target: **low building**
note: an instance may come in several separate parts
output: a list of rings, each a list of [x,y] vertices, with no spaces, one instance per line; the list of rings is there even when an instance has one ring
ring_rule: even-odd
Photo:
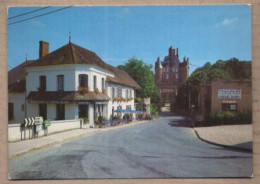
[[[49,54],[49,42],[40,41],[39,46],[39,59],[27,61],[8,72],[9,108],[9,123],[14,122],[19,123],[23,122],[25,117],[30,117],[41,116],[45,119],[55,120],[76,119],[86,117],[89,119],[89,123],[93,125],[95,119],[101,116],[108,119],[112,118],[113,109],[129,109],[134,110],[134,104],[135,90],[140,87],[126,72],[107,64],[95,53],[70,42]]]
[[[216,80],[206,84],[200,86],[200,90],[198,98],[198,105],[199,113],[205,117],[211,113],[215,113],[221,111],[238,111],[242,112],[247,111],[252,111],[252,87],[251,80]]]

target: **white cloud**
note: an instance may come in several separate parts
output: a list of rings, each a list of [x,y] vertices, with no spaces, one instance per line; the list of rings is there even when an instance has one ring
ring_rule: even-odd
[[[220,25],[224,26],[232,24],[234,22],[238,21],[238,18],[234,18],[230,19],[229,18],[225,18],[222,22],[221,21],[219,25]]]

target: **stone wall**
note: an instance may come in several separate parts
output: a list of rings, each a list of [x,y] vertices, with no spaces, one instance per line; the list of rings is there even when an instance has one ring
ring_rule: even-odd
[[[13,141],[18,141],[22,139],[26,136],[26,140],[33,137],[34,136],[36,136],[37,134],[34,133],[33,127],[28,127],[24,132],[24,128],[21,128],[20,124],[9,124],[8,127],[8,141],[12,142]],[[68,130],[77,129],[81,128],[81,124],[80,119],[76,119],[78,120],[69,120],[55,121],[51,121],[51,125],[48,128],[48,134],[52,134],[54,133],[66,131]],[[43,126],[42,129],[40,132],[38,132],[38,136],[41,137],[47,134],[47,131]]]

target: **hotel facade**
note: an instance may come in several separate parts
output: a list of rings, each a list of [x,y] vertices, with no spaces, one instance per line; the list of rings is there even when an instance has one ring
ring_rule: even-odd
[[[90,125],[94,125],[94,120],[101,116],[111,120],[114,110],[119,109],[135,110],[134,104],[135,90],[140,87],[126,72],[107,64],[95,53],[77,45],[71,42],[54,51],[49,54],[49,43],[44,41],[39,41],[39,59],[33,60],[27,60],[18,66],[8,72],[8,92],[9,123],[23,123],[25,117],[30,117],[41,116],[45,119],[54,120],[67,120],[83,118],[88,118]]]

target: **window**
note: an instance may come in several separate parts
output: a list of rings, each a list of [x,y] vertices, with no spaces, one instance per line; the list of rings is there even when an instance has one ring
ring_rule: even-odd
[[[41,76],[39,77],[40,83],[39,90],[41,91],[45,91],[46,89],[46,76]]]
[[[79,77],[79,86],[82,87],[88,87],[88,75],[84,74],[80,74]]]
[[[237,103],[235,102],[222,102],[222,111],[236,111],[237,109]]]
[[[128,95],[128,89],[126,89],[126,98],[130,97]]]
[[[175,68],[173,68],[173,72],[175,72]]]
[[[39,116],[42,116],[44,121],[45,120],[47,119],[47,104],[39,104]]]
[[[97,82],[96,84],[97,80],[97,78],[94,74],[93,81],[94,89],[97,88]]]
[[[102,89],[105,89],[105,81],[103,77],[102,80]]]
[[[56,120],[65,120],[65,104],[56,104]]]
[[[126,108],[126,110],[131,110],[131,105],[127,105]]]
[[[24,111],[24,104],[22,104],[21,107],[21,111]]]
[[[178,74],[176,74],[176,79],[178,79]]]
[[[8,120],[12,120],[14,117],[14,104],[12,103],[8,103]]]
[[[58,75],[57,78],[57,83],[58,91],[64,91],[64,75]]]
[[[166,79],[168,79],[168,74],[166,74]]]
[[[117,109],[122,109],[122,106],[117,106]]]
[[[115,97],[115,88],[114,87],[110,88],[112,89],[112,94],[111,92],[112,98],[113,100]]]
[[[129,92],[130,90],[130,98],[132,98],[132,90],[130,88]]]
[[[80,105],[79,104],[78,109],[79,118],[88,118],[88,105]]]
[[[122,88],[119,88],[118,86],[117,90],[118,94],[118,98],[122,97]]]
[[[176,68],[175,71],[178,72],[178,68]]]

